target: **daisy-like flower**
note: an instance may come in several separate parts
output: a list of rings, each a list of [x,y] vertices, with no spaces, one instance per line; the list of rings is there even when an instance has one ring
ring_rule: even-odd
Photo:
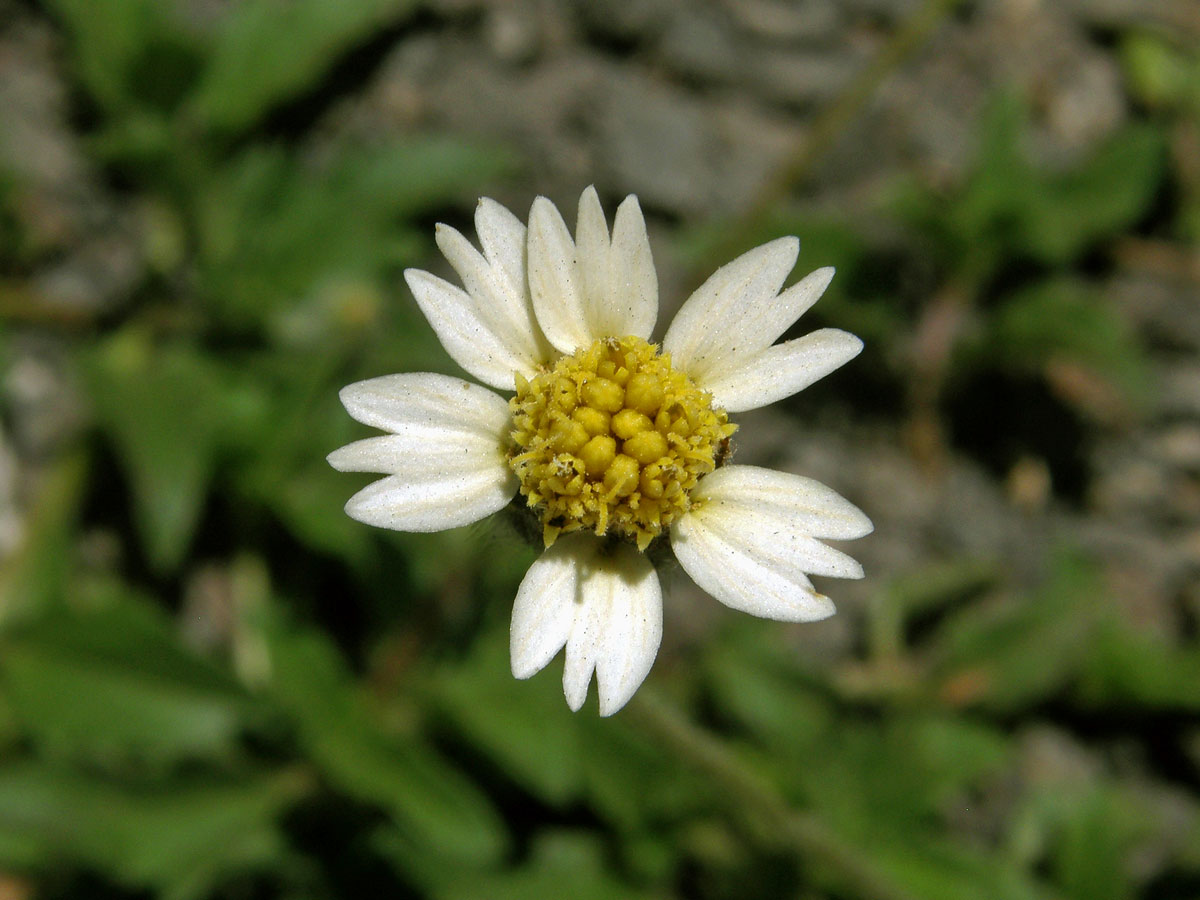
[[[593,187],[580,198],[574,240],[557,209],[543,196],[534,201],[527,226],[497,202],[481,199],[474,218],[481,252],[454,228],[438,225],[436,243],[462,280],[462,289],[422,270],[406,270],[407,283],[446,351],[468,374],[504,395],[459,378],[427,373],[395,374],[352,384],[339,394],[351,417],[389,433],[357,441],[328,456],[338,470],[387,474],[350,498],[345,511],[366,524],[422,533],[466,525],[499,511],[516,498],[540,523],[546,551],[532,565],[518,589],[511,625],[511,671],[519,680],[534,675],[565,647],[563,690],[571,710],[582,708],[594,673],[601,716],[615,713],[632,697],[654,663],[662,633],[662,594],[647,548],[667,540],[681,566],[702,589],[731,608],[788,623],[819,620],[835,612],[831,601],[815,589],[807,575],[861,578],[860,564],[817,539],[857,539],[873,530],[867,516],[830,489],[807,478],[757,467],[726,464],[734,426],[727,415],[761,407],[797,392],[860,353],[861,340],[838,329],[822,329],[795,340],[775,343],[827,288],[834,270],[823,268],[780,291],[799,254],[796,238],[775,239],[722,267],[686,301],[658,346],[649,342],[659,312],[657,279],[642,213],[634,195],[618,206],[611,233]]]

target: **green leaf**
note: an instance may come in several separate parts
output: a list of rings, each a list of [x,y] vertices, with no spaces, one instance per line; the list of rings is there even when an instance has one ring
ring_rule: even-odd
[[[451,200],[473,194],[483,181],[508,167],[508,154],[438,138],[416,137],[377,149],[347,153],[322,169],[302,165],[280,147],[256,148],[245,153],[203,186],[200,211],[201,262],[207,287],[206,299],[222,319],[242,329],[268,323],[275,334],[295,333],[295,308],[322,311],[322,293],[344,296],[372,289],[372,280],[414,258],[423,239],[402,225],[407,218]]]
[[[266,622],[263,633],[270,659],[270,690],[296,721],[302,746],[328,781],[351,796],[386,809],[407,839],[438,858],[476,864],[495,860],[505,847],[507,836],[501,821],[482,793],[417,735],[394,736],[385,731],[367,709],[335,649],[317,632],[297,632],[278,622]]]
[[[1126,900],[1135,896],[1130,877],[1131,840],[1141,829],[1128,804],[1118,802],[1105,791],[1093,791],[1063,807],[1060,812],[1064,818],[1054,859],[1056,880],[1062,885],[1067,896],[1079,900]]]
[[[173,571],[183,560],[205,501],[218,450],[220,430],[225,419],[226,390],[218,369],[209,359],[182,343],[156,347],[150,336],[128,327],[103,343],[90,358],[87,373],[91,399],[100,424],[113,444],[131,485],[136,523],[150,563],[160,572]]]
[[[1200,681],[1200,650],[1189,643],[1179,644],[1139,632],[1114,615],[1104,621],[1091,642],[1080,676],[1079,693],[1081,702],[1092,707],[1113,707],[1129,709],[1200,710],[1200,691],[1195,690]]]
[[[293,770],[236,781],[186,781],[155,789],[122,787],[89,779],[70,769],[29,762],[0,768],[0,861],[6,866],[17,864],[55,874],[71,863],[95,868],[129,887],[161,890],[169,900],[190,900],[207,896],[215,884],[232,872],[277,858],[284,849],[274,821],[284,809],[312,788],[307,778]]]
[[[1040,282],[1005,299],[996,311],[979,341],[979,348],[1003,366],[1043,374],[1047,364],[1065,360],[1078,364],[1109,381],[1128,402],[1137,403],[1148,396],[1150,382],[1149,367],[1145,352],[1124,318],[1096,291],[1081,283],[1062,278]]]
[[[920,840],[889,836],[865,842],[858,848],[858,852],[871,858],[876,865],[921,900],[1049,900],[1051,895],[1038,883],[1000,856],[989,856],[983,852],[944,840],[934,839]]]
[[[346,51],[381,27],[401,21],[415,6],[413,0],[294,0],[282,4],[273,0],[248,0],[231,8],[190,105],[190,114],[206,126],[220,132],[234,133],[248,128],[278,104],[313,86]]]
[[[1122,60],[1133,90],[1143,102],[1155,107],[1180,107],[1185,109],[1200,110],[1200,54],[1180,40],[1179,46],[1174,46],[1162,36],[1153,33],[1130,30],[1124,37],[1120,46]]]
[[[236,458],[233,479],[241,502],[271,510],[296,539],[319,552],[329,553],[353,565],[361,565],[369,558],[374,542],[369,532],[341,512],[353,484],[324,461],[329,452],[352,439],[354,425],[337,400],[336,386],[330,369],[338,366],[338,356],[332,352],[314,362],[297,354],[273,354],[248,363],[242,370],[241,383],[231,400],[238,411],[227,437]]]
[[[587,751],[574,718],[564,706],[561,688],[557,680],[537,679],[533,682],[519,682],[509,676],[507,631],[487,633],[457,667],[441,667],[434,675],[434,696],[439,708],[473,746],[490,756],[508,775],[543,801],[560,805],[577,796],[582,784],[582,759]]]
[[[128,105],[132,88],[130,77],[138,60],[164,26],[164,9],[169,6],[157,0],[109,0],[101,4],[91,0],[49,0],[49,5],[72,35],[73,61],[84,84],[96,99],[112,110]]]
[[[639,890],[616,877],[607,863],[605,849],[598,836],[582,833],[553,832],[538,836],[529,860],[513,870],[451,879],[448,887],[435,891],[434,896],[440,900],[474,900],[481,897],[490,900],[538,900],[569,895],[574,900],[633,900],[662,896],[658,893]]]
[[[695,771],[681,767],[681,761],[669,749],[634,727],[619,714],[615,718],[581,717],[579,725],[586,750],[582,758],[586,796],[596,812],[629,836],[654,831],[662,822],[686,819],[701,810],[711,810],[715,790],[708,779]],[[561,667],[554,663],[550,671],[534,677],[553,681],[561,687]]]
[[[226,755],[230,751],[248,705],[246,695],[228,674],[184,648],[170,620],[155,607],[130,597],[119,589],[98,606],[81,609],[57,609],[24,624],[0,641],[0,670],[5,694],[21,727],[39,744],[51,750],[98,761],[133,760],[167,762],[199,756]]]
[[[1002,601],[975,605],[946,620],[932,644],[935,648],[934,671],[942,699],[955,705],[981,705],[1004,712],[1013,712],[1065,689],[1079,670],[1103,613],[1103,594],[1095,567],[1088,560],[1069,554],[1060,555],[1048,583],[1031,595],[1003,597]]]
[[[1034,256],[1051,264],[1064,264],[1076,258],[1093,243],[1119,233],[1135,223],[1145,213],[1157,192],[1165,171],[1166,156],[1163,137],[1157,128],[1146,124],[1131,124],[1114,134],[1078,169],[1061,175],[1049,177],[1025,192],[1028,201],[1021,218],[1023,240]]]
[[[71,552],[79,512],[86,486],[86,463],[81,453],[71,453],[64,456],[48,470],[35,495],[26,519],[22,541],[16,549],[0,562],[0,630],[32,613],[60,604],[65,596],[65,587],[71,573]]]
[[[1061,896],[1075,900],[1131,900],[1144,895],[1144,882],[1157,863],[1148,868],[1140,861],[1152,846],[1156,852],[1183,847],[1195,836],[1196,809],[1175,807],[1172,813],[1164,816],[1161,794],[1137,774],[1127,781],[1081,767],[1071,774],[1060,773],[1057,777],[1034,779],[1017,815],[1026,833],[1038,846],[1037,852]]]
[[[1031,258],[1053,267],[1075,262],[1087,249],[1131,226],[1148,211],[1165,174],[1165,142],[1159,128],[1139,122],[1121,127],[1084,162],[1063,173],[1040,172],[1022,153],[1021,143],[1028,114],[1027,104],[1020,96],[1008,92],[997,95],[982,119],[980,147],[972,170],[964,185],[942,197],[922,186],[904,193],[897,213],[930,237],[940,260],[954,269],[956,281],[969,285],[984,284],[1009,258]]]
[[[786,754],[787,759],[810,754],[815,742],[821,739],[831,725],[833,713],[824,697],[813,688],[811,677],[780,649],[777,634],[754,620],[733,625],[706,655],[704,661],[708,682],[718,709],[774,750]]]

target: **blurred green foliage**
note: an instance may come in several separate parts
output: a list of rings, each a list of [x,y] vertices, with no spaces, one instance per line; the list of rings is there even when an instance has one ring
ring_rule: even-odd
[[[315,90],[344,53],[413,12],[403,0],[246,0],[203,28],[159,0],[54,0],[47,5],[70,42],[70,64],[92,123],[86,142],[96,163],[124,179],[146,222],[144,266],[134,295],[113,319],[67,337],[71,367],[90,402],[88,434],[41,477],[22,544],[0,569],[0,870],[46,897],[337,898],[355,895],[472,898],[831,897],[1030,900],[1191,896],[1200,881],[1200,812],[1191,793],[1163,794],[1135,768],[1094,777],[1030,757],[1042,725],[1148,735],[1137,752],[1176,754],[1200,715],[1200,648],[1127,629],[1093,561],[1054,547],[1044,586],[1017,591],[994,560],[950,560],[878,580],[859,657],[828,667],[799,659],[779,626],[729,617],[706,648],[663,660],[631,709],[610,721],[566,711],[554,668],[523,684],[507,675],[508,601],[533,553],[488,526],[418,537],[374,533],[340,514],[353,480],[326,467],[324,454],[359,434],[335,400],[338,385],[391,371],[450,367],[411,303],[395,296],[398,269],[428,254],[427,216],[469,200],[512,167],[508,153],[423,134],[374,148],[333,146],[317,159],[267,124],[285,105]],[[875,238],[854,223],[789,216],[737,232],[746,247],[784,230],[806,236],[806,263],[842,269],[818,315],[868,338],[868,383],[902,385],[909,360],[895,350],[919,332],[924,300],[948,284],[971,312],[938,377],[949,384],[983,376],[1053,379],[1056,363],[1083,366],[1136,406],[1149,388],[1142,349],[1096,288],[1088,257],[1139,227],[1169,178],[1168,129],[1198,112],[1195,56],[1148,35],[1130,34],[1121,46],[1132,84],[1164,117],[1128,125],[1071,170],[1048,174],[1020,152],[1027,110],[1003,96],[983,122],[977,162],[960,185],[902,185],[882,216],[905,239]],[[24,256],[19,224],[0,176],[0,260]],[[1184,193],[1177,230],[1195,235],[1196,195]],[[894,289],[915,259],[925,268],[907,295]],[[1150,885],[1137,862],[1149,852],[1166,874]]]

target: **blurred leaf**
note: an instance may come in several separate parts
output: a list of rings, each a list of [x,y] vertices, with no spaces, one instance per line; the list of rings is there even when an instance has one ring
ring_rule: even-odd
[[[16,201],[18,178],[8,169],[12,161],[0,159],[0,271],[8,272],[14,268],[17,261],[22,259],[26,251],[26,242],[22,218],[18,213]],[[6,279],[0,279],[0,320],[17,308],[23,286],[14,285]]]
[[[1166,821],[1153,798],[1157,788],[1137,777],[1130,785],[1085,767],[1072,776],[1058,775],[1033,781],[1019,814],[1027,833],[1036,834],[1053,882],[1063,891],[1062,896],[1082,900],[1128,900],[1146,895],[1136,882],[1145,881],[1154,867],[1145,863],[1155,852],[1151,847],[1187,841],[1189,827],[1194,831],[1196,816],[1194,807],[1185,811],[1178,803]]]
[[[18,720],[36,742],[54,750],[100,761],[107,759],[169,761],[196,756],[228,753],[239,728],[247,697],[227,674],[184,648],[170,620],[157,608],[119,593],[114,593],[96,608],[55,610],[25,624],[0,642],[0,671],[4,676],[3,687]]]
[[[1114,616],[1104,621],[1091,642],[1080,677],[1079,693],[1083,703],[1093,706],[1109,706],[1148,710],[1149,709],[1200,711],[1200,692],[1195,688],[1200,682],[1200,649],[1190,642],[1177,646],[1134,630]]]
[[[1030,877],[1008,861],[962,842],[942,822],[947,810],[971,801],[983,780],[994,777],[1012,763],[1011,743],[998,729],[952,716],[901,708],[884,711],[885,720],[878,724],[845,715],[831,722],[821,741],[809,745],[800,764],[794,761],[776,769],[776,783],[794,782],[806,808],[829,824],[860,855],[897,884],[924,900],[1030,900],[1044,896]]]
[[[522,683],[509,676],[507,631],[490,633],[479,639],[464,660],[455,667],[441,667],[434,676],[434,695],[441,711],[449,716],[456,727],[476,748],[492,757],[504,772],[540,799],[560,806],[577,795],[582,783],[581,760],[587,753],[573,715],[565,708],[559,683],[544,678]]]
[[[284,4],[273,0],[247,0],[230,8],[190,107],[190,115],[219,132],[236,132],[251,126],[276,105],[313,86],[344,53],[386,24],[397,22],[416,5],[412,0],[290,0]]]
[[[1103,593],[1095,567],[1079,556],[1060,554],[1048,582],[1036,592],[1022,597],[1005,597],[1003,603],[977,604],[946,620],[935,639],[935,671],[941,699],[951,705],[981,705],[1009,713],[1042,700],[1065,687],[1078,670],[1104,611]]]
[[[234,481],[242,500],[271,510],[295,537],[305,545],[356,565],[365,562],[374,545],[368,532],[340,511],[350,495],[350,484],[325,462],[325,455],[350,440],[355,426],[338,403],[333,373],[339,366],[339,356],[332,352],[313,360],[297,354],[268,354],[242,365],[241,381],[232,399],[238,413],[226,437],[235,453]]]
[[[1120,49],[1123,63],[1134,91],[1143,102],[1156,107],[1189,107],[1194,110],[1200,110],[1200,55],[1194,47],[1174,46],[1164,37],[1148,32],[1132,30],[1124,35]]]
[[[164,28],[164,14],[170,6],[157,0],[107,0],[103,4],[90,0],[48,0],[48,4],[71,33],[74,63],[84,84],[96,99],[111,111],[118,110],[127,105],[131,98],[131,78],[136,62]]]
[[[132,487],[136,522],[150,563],[161,572],[171,571],[181,563],[193,535],[213,472],[224,415],[226,391],[218,370],[206,357],[183,343],[155,346],[148,335],[128,327],[103,343],[92,356],[87,371],[90,394],[98,420],[113,443]]]
[[[943,265],[954,270],[960,283],[983,284],[1011,257],[1030,257],[1047,265],[1060,266],[1073,262],[1092,245],[1129,227],[1147,212],[1164,177],[1166,157],[1163,136],[1158,128],[1144,123],[1129,124],[1116,131],[1088,158],[1070,171],[1053,173],[1037,170],[1020,149],[1028,113],[1025,101],[1012,93],[1003,93],[996,97],[982,119],[980,145],[973,169],[960,188],[943,196],[911,182],[897,197],[896,213],[930,237]]]
[[[96,155],[106,161],[124,166],[123,171],[136,173],[134,177],[145,179],[148,184],[159,184],[161,175],[174,175],[184,169],[184,163],[192,164],[191,155],[197,147],[181,148],[172,120],[157,113],[135,110],[118,117],[111,117],[103,122],[96,135],[90,140],[89,145]],[[169,176],[164,183],[172,183]]]
[[[1097,240],[1111,236],[1132,225],[1146,212],[1162,180],[1166,158],[1163,139],[1158,129],[1148,124],[1130,124],[1116,132],[1078,169],[1027,185],[1024,194],[1029,203],[1021,218],[1022,236],[1035,256],[1051,264],[1069,262]]]
[[[308,461],[281,473],[283,477],[276,482],[281,490],[266,499],[288,530],[304,545],[337,557],[351,564],[361,564],[366,560],[373,546],[374,536],[364,530],[362,525],[343,513],[343,507],[351,495],[345,479],[330,467],[321,454],[316,454]]]
[[[846,715],[832,724],[820,741],[808,746],[806,767],[800,770],[794,760],[778,768],[775,778],[842,833],[862,843],[887,836],[887,840],[935,846],[940,832],[933,824],[949,804],[960,802],[985,778],[1002,770],[1012,759],[1011,745],[996,729],[959,720],[948,714],[893,711],[883,723],[860,722]],[[903,760],[903,766],[881,765],[881,760]]]
[[[0,562],[0,629],[4,629],[29,614],[59,603],[64,599],[64,589],[71,571],[74,534],[86,484],[86,463],[81,453],[70,453],[62,457],[47,473],[34,498],[25,521],[22,541],[16,549]]]
[[[508,839],[503,825],[483,793],[416,735],[390,736],[369,713],[335,649],[318,632],[295,632],[278,622],[267,622],[264,630],[270,661],[270,692],[287,708],[296,721],[302,746],[330,783],[354,797],[386,809],[409,841],[439,859],[475,863],[492,861],[501,853]]]
[[[709,812],[717,805],[714,787],[701,773],[685,768],[670,749],[631,726],[628,717],[608,719],[581,716],[579,723],[585,753],[582,758],[586,795],[592,809],[630,836],[655,835],[661,822],[682,820],[701,811]],[[554,673],[543,672],[537,677],[561,683],[561,667],[553,664]]]
[[[908,633],[916,620],[977,597],[995,585],[1001,575],[997,561],[968,558],[953,558],[929,562],[915,569],[898,574],[873,595],[867,610],[866,633],[871,656],[876,660],[897,658],[904,651]]]
[[[298,304],[311,303],[314,294],[366,277],[373,278],[414,257],[421,239],[402,225],[406,218],[468,193],[509,165],[507,155],[439,138],[414,138],[379,149],[347,154],[322,171],[304,167],[280,148],[255,148],[246,152],[204,187],[201,210],[201,253],[208,298],[219,315],[238,327],[258,326]],[[276,332],[295,325],[275,321]]]
[[[37,868],[49,873],[61,871],[65,864],[83,864],[105,872],[130,887],[162,890],[164,900],[190,900],[207,896],[213,885],[232,870],[278,858],[283,848],[274,823],[280,812],[310,788],[307,780],[295,771],[255,777],[241,782],[182,782],[158,789],[127,789],[86,778],[73,770],[31,762],[0,769],[0,864]]]
[[[894,837],[888,839],[867,841],[861,846],[859,852],[871,856],[877,865],[922,900],[1048,900],[1052,895],[1019,869],[1002,858],[947,841],[934,839],[923,842]]]
[[[638,900],[662,895],[637,889],[616,877],[606,858],[605,849],[598,836],[583,833],[551,832],[538,836],[528,861],[510,871],[453,879],[448,887],[434,892],[438,900],[544,900],[551,897],[569,896],[574,900]]]
[[[1130,839],[1141,828],[1130,818],[1131,809],[1125,804],[1118,804],[1104,792],[1096,791],[1063,806],[1061,812],[1065,818],[1055,859],[1056,879],[1063,887],[1067,896],[1081,900],[1124,900],[1135,896],[1130,880]]]
[[[1078,282],[1055,279],[1039,282],[1007,298],[995,312],[979,339],[977,351],[986,354],[1006,368],[1031,371],[1044,375],[1048,365],[1064,360],[1081,365],[1105,379],[1129,402],[1139,402],[1148,395],[1150,379],[1145,353],[1128,324],[1101,294]]]
[[[1019,95],[1003,92],[992,99],[979,125],[980,142],[972,172],[950,209],[932,210],[934,217],[942,219],[958,244],[971,256],[967,258],[974,263],[968,274],[968,280],[995,265],[1002,246],[1013,242],[1020,230],[1020,220],[1034,172],[1021,152],[1020,143],[1028,111]]]
[[[708,682],[718,709],[789,759],[807,756],[833,723],[833,712],[826,698],[813,686],[811,677],[792,658],[790,666],[774,630],[768,631],[757,621],[745,621],[731,627],[705,655],[704,663]]]

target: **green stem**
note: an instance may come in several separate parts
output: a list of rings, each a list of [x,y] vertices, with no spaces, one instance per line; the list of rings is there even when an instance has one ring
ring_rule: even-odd
[[[731,800],[730,806],[742,815],[748,827],[760,833],[763,839],[785,846],[800,856],[817,862],[836,875],[845,886],[872,900],[917,900],[912,893],[898,885],[863,858],[858,850],[841,839],[816,817],[794,809],[720,741],[685,719],[680,713],[644,686],[627,708],[627,713],[642,731],[677,753],[684,762],[708,776]]]
[[[895,32],[877,54],[813,120],[809,131],[794,150],[763,185],[747,209],[727,231],[727,238],[716,246],[711,257],[725,260],[740,251],[746,235],[760,231],[769,220],[781,200],[807,179],[816,165],[833,147],[845,128],[857,117],[875,94],[882,82],[920,48],[937,26],[961,4],[964,0],[926,0]]]
[[[780,197],[805,180],[815,165],[831,148],[844,129],[862,110],[875,94],[883,80],[921,47],[932,32],[963,0],[927,0],[897,30],[874,58],[856,75],[839,95],[815,117],[809,135],[763,187],[747,215],[748,219],[754,221],[767,214]]]

